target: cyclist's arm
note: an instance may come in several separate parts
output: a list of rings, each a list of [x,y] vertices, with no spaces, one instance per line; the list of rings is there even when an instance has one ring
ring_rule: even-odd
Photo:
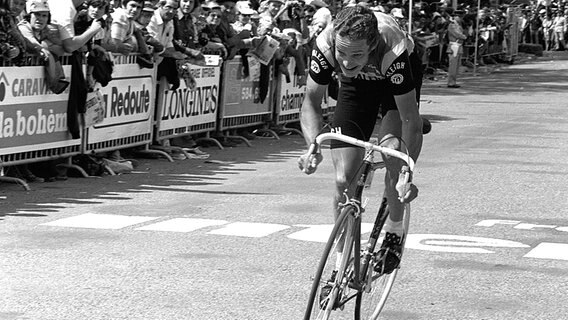
[[[323,125],[323,120],[321,104],[324,95],[326,91],[327,85],[323,85],[316,83],[310,75],[307,80],[305,96],[302,106],[300,116],[302,131],[306,142],[308,146],[313,142],[316,137],[320,132]]]
[[[333,66],[328,60],[316,43],[312,51],[310,61],[309,74],[306,85],[306,91],[300,114],[301,126],[306,141],[309,146],[320,132],[323,125],[323,121],[321,105],[322,100],[328,85],[332,79]]]
[[[410,155],[415,162],[417,160],[421,150],[423,137],[422,132],[422,120],[419,113],[416,101],[415,91],[413,88],[410,92],[400,95],[394,97],[397,105],[402,123],[402,139],[406,144]]]
[[[410,64],[408,51],[405,51],[394,59],[387,70],[386,75],[398,109],[402,123],[402,138],[405,143],[411,157],[416,161],[420,153],[422,145],[422,120],[420,116],[416,100],[415,85]]]

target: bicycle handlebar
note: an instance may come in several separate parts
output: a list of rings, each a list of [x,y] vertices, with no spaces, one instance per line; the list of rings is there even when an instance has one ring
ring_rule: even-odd
[[[330,140],[337,140],[357,146],[365,148],[367,150],[372,150],[380,152],[383,154],[395,157],[405,162],[408,166],[410,172],[413,172],[415,164],[412,158],[408,155],[400,151],[373,144],[373,143],[361,140],[345,135],[337,133],[324,133],[317,136],[314,142],[310,146],[309,153],[316,154],[319,146],[325,141]]]

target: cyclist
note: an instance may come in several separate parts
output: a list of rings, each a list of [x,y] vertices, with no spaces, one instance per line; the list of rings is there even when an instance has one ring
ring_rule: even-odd
[[[327,27],[317,38],[312,52],[306,92],[301,111],[301,125],[306,142],[310,145],[321,131],[323,124],[321,101],[334,71],[339,74],[340,87],[332,124],[333,129],[350,136],[367,141],[371,137],[379,112],[382,116],[379,134],[381,145],[398,149],[407,149],[414,161],[418,158],[422,144],[422,121],[418,109],[412,70],[409,56],[411,43],[392,16],[370,10],[362,6],[356,5],[341,10],[331,26]],[[374,266],[389,273],[397,267],[400,261],[401,242],[403,233],[402,224],[403,203],[412,201],[417,195],[418,189],[411,183],[404,185],[397,184],[402,162],[398,159],[383,157],[388,171],[385,176],[386,194],[391,214],[385,225],[386,235],[382,247],[387,253],[384,266]],[[331,141],[331,153],[336,175],[336,192],[333,204],[336,218],[339,212],[338,205],[344,198],[344,190],[348,189],[351,195],[355,187],[349,183],[357,178],[359,166],[366,150],[338,141]],[[319,152],[315,156],[307,152],[298,159],[299,167],[307,174],[313,173],[323,158]]]

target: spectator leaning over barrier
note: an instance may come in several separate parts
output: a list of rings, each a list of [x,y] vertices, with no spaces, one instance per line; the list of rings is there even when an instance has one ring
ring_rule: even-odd
[[[448,28],[448,37],[449,43],[447,51],[449,64],[448,69],[448,77],[447,88],[458,88],[461,86],[457,84],[457,78],[461,64],[461,59],[463,52],[463,43],[467,37],[464,32],[460,15],[462,12],[448,8],[448,12],[451,16]]]
[[[139,32],[141,37],[141,43],[144,43],[147,47],[148,53],[152,53],[156,55],[162,53],[165,49],[164,45],[162,44],[156,39],[149,34],[147,27],[151,20],[154,15],[156,8],[150,1],[146,1],[142,10],[138,18],[136,19],[135,24],[136,28]]]
[[[204,56],[198,48],[196,29],[194,23],[194,18],[191,12],[193,12],[195,0],[182,0],[178,9],[174,15],[174,28],[173,43],[174,47],[177,51],[187,55],[189,61],[194,64],[204,64]]]
[[[82,5],[86,0],[48,0],[48,4],[50,8],[51,18],[51,22],[60,25],[68,31],[69,37],[67,38],[62,38],[63,47],[67,53],[71,53],[82,47],[98,33],[100,32],[103,27],[101,21],[93,20],[92,23],[87,30],[81,34],[76,34],[74,27],[74,23],[77,13],[76,8]]]
[[[175,0],[164,0],[159,2],[159,5],[147,27],[149,34],[157,40],[164,46],[164,50],[157,59],[158,64],[157,79],[165,77],[170,85],[170,90],[176,90],[180,84],[178,65],[177,61],[186,59],[188,56],[176,50],[173,43],[175,26],[174,25],[174,18],[179,7],[179,1]]]
[[[228,51],[227,59],[231,59],[242,49],[248,49],[254,47],[260,42],[261,38],[252,34],[251,30],[241,30],[241,32],[236,32],[231,25],[236,21],[236,1],[232,0],[222,0],[221,5],[221,11],[222,13],[220,22],[216,29],[216,31]]]
[[[27,11],[28,13],[18,25],[20,32],[30,41],[31,45],[27,52],[35,54],[39,53],[45,66],[48,87],[53,93],[58,94],[62,93],[69,85],[69,81],[65,80],[65,75],[59,59],[65,52],[63,48],[61,39],[69,37],[67,30],[58,25],[50,23],[50,11],[48,5],[47,0],[28,0],[27,5]]]
[[[200,37],[203,39],[207,39],[208,43],[214,43],[218,45],[222,45],[223,58],[227,58],[228,52],[219,35],[216,27],[220,25],[222,12],[221,11],[221,7],[216,1],[208,0],[203,7],[203,10],[205,18],[205,25],[201,31]]]
[[[122,0],[122,7],[116,8],[112,14],[111,37],[110,46],[106,47],[110,51],[119,53],[126,55],[138,51],[138,45],[135,33],[136,28],[135,25],[135,21],[138,17],[144,4],[144,0]]]
[[[99,20],[104,28],[100,31],[91,39],[80,50],[87,53],[87,65],[86,80],[90,91],[94,90],[96,81],[105,87],[112,78],[112,71],[113,63],[111,58],[104,46],[108,45],[110,41],[110,26],[112,22],[108,15],[109,11],[109,6],[106,0],[87,0],[83,5],[81,10],[77,13],[74,25],[76,34],[82,34],[87,30],[94,20]]]
[[[216,27],[210,30],[207,20],[208,13],[212,10],[211,7],[220,9],[220,5],[215,1],[208,1],[205,3],[198,1],[194,3],[194,8],[191,14],[194,19],[194,25],[198,40],[199,47],[202,52],[208,54],[220,55],[223,59],[227,57],[228,53],[225,47],[222,43],[216,32]],[[215,39],[213,39],[209,37],[214,37]]]
[[[198,0],[181,0],[177,16],[174,20],[175,24],[174,34],[174,38],[180,41],[183,47],[194,49],[198,49],[204,45],[200,45],[199,41],[197,23],[199,13],[195,9],[199,7],[196,2],[201,2]]]

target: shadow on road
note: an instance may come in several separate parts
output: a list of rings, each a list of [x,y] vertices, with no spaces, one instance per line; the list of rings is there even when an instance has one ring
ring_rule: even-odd
[[[252,164],[264,162],[282,162],[297,158],[301,152],[305,150],[305,142],[300,135],[283,136],[278,140],[271,138],[260,138],[252,141],[253,147],[248,147],[242,144],[236,147],[223,150],[215,148],[201,148],[211,154],[208,160],[181,160],[171,163],[164,159],[138,159],[139,165],[132,173],[113,176],[105,175],[101,177],[81,178],[70,178],[66,181],[38,183],[30,184],[31,191],[26,191],[19,185],[0,183],[0,220],[10,217],[17,218],[31,218],[44,217],[72,204],[91,204],[95,206],[109,200],[127,200],[132,198],[124,195],[130,193],[147,193],[157,190],[179,192],[227,195],[232,194],[254,195],[255,193],[239,191],[235,186],[229,185],[216,191],[203,186],[222,185],[227,179],[227,175],[237,175],[243,172],[255,172],[254,167],[243,168],[242,164]],[[298,169],[294,167],[289,170]]]

